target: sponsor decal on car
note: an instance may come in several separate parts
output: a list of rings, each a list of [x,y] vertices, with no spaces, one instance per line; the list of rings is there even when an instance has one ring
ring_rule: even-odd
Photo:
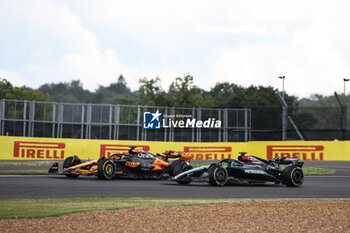
[[[250,174],[265,174],[265,172],[261,170],[244,170],[245,173]]]
[[[267,145],[267,159],[269,160],[278,157],[299,158],[302,160],[324,160],[324,146],[322,145]]]
[[[14,141],[14,148],[13,157],[16,158],[21,158],[42,159],[64,159],[65,151],[65,143],[40,142],[22,141]]]
[[[244,170],[244,173],[249,174],[251,174],[264,175],[268,176],[273,177],[273,176],[264,171],[260,170]]]
[[[100,157],[104,156],[107,157],[108,157],[113,154],[120,154],[129,152],[130,146],[134,146],[145,151],[149,151],[150,150],[150,146],[148,145],[127,145],[109,144],[101,144],[100,147]]]
[[[127,166],[132,167],[136,167],[141,163],[137,162],[132,162],[128,161],[124,164]]]
[[[227,146],[212,146],[208,147],[202,146],[184,146],[184,151],[189,153],[191,156],[193,160],[218,160],[226,158],[231,158],[231,156],[232,148]]]

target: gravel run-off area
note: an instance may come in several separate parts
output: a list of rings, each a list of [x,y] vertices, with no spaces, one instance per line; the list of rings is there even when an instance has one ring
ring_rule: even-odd
[[[0,220],[0,232],[343,232],[341,233],[350,232],[350,201],[339,200],[339,201],[322,200],[318,201],[310,200],[306,201],[298,200],[279,200],[275,201],[263,201],[241,202],[226,204],[187,206],[161,207],[140,207],[127,209],[68,214],[60,217],[53,217],[29,219],[4,219]]]

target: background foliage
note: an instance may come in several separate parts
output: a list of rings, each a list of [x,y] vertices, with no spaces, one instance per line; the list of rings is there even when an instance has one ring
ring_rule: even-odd
[[[281,128],[281,107],[275,94],[278,90],[270,86],[254,86],[244,87],[228,82],[220,82],[215,84],[209,91],[202,89],[195,85],[193,76],[188,74],[181,77],[176,77],[166,91],[160,86],[160,77],[150,78],[143,78],[139,80],[139,86],[137,90],[133,91],[128,87],[125,78],[121,75],[112,83],[108,86],[98,86],[95,91],[91,91],[84,89],[82,83],[78,80],[74,80],[69,83],[64,82],[44,84],[35,90],[27,87],[15,87],[5,79],[0,79],[0,99],[9,99],[47,101],[73,103],[119,104],[137,105],[179,107],[235,108],[248,108],[252,109],[252,125],[253,129],[257,129],[272,130]],[[289,107],[289,113],[300,129],[309,129],[316,128],[320,129],[331,128],[336,129],[339,125],[337,120],[339,115],[339,106],[334,96],[324,96],[316,94],[308,98],[298,99],[298,97],[286,94],[285,99]],[[350,98],[341,94],[341,98],[344,103],[350,103]]]

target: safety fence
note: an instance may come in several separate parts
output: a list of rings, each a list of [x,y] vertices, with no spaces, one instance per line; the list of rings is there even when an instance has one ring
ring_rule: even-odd
[[[251,109],[186,108],[148,106],[119,105],[105,104],[91,104],[61,103],[2,99],[0,102],[0,135],[5,136],[15,136],[38,137],[94,139],[150,141],[176,141],[199,142],[245,142],[250,140],[251,136]],[[198,120],[216,119],[222,122],[221,127],[216,128],[212,127],[204,128],[185,128],[177,127],[154,129],[145,129],[143,126],[143,113],[147,111],[156,111],[158,110],[164,115],[170,115],[173,120],[181,119],[182,116],[189,116]]]

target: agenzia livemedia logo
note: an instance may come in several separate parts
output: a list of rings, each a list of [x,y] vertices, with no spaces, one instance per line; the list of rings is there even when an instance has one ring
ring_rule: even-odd
[[[161,119],[162,112],[161,114],[158,109],[156,112],[143,112],[143,127],[146,129],[160,129],[161,127],[166,128],[221,128],[222,124],[221,120],[217,120],[214,118],[209,118],[205,120],[197,119],[192,117],[192,115],[186,115],[178,114],[166,115],[168,114],[163,115],[162,124]]]
[[[156,112],[144,112],[143,117],[143,125],[145,129],[160,129],[161,127],[161,114],[158,109]]]

